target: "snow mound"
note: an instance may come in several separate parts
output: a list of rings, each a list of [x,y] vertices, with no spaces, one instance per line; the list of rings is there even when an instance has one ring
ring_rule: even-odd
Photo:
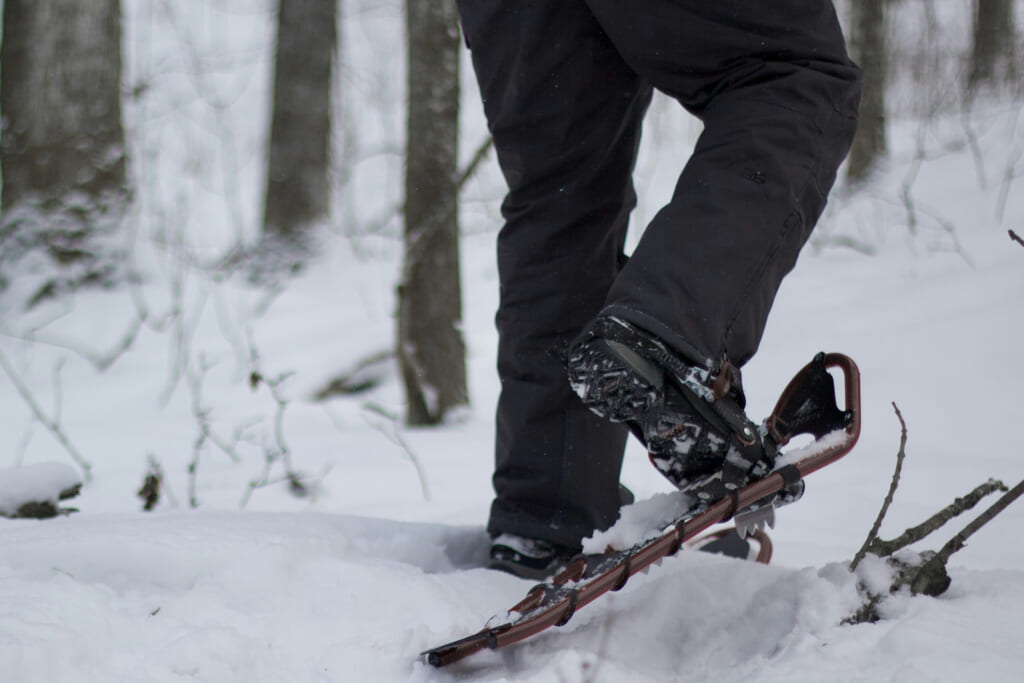
[[[484,569],[489,539],[482,528],[405,522],[318,513],[176,513],[64,517],[46,525],[12,521],[0,527],[0,679],[19,683],[79,681],[383,681],[723,681],[1014,680],[1024,662],[1017,637],[1024,627],[1024,571],[956,572],[952,591],[941,599],[895,596],[884,603],[882,623],[842,626],[861,601],[857,580],[841,563],[807,570],[768,566],[686,551],[577,613],[567,625],[498,652],[482,652],[447,669],[433,670],[418,655],[425,649],[479,630],[491,615],[520,600],[532,583]]]
[[[75,495],[83,482],[76,471],[69,466],[59,463],[42,463],[18,468],[0,470],[0,516],[16,516],[21,508],[27,504],[48,504],[56,508],[58,501]]]

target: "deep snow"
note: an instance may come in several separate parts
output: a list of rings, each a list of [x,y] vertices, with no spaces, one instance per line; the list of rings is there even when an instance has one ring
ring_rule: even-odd
[[[50,308],[0,322],[0,351],[94,468],[72,516],[44,522],[0,520],[0,681],[570,681],[1015,681],[1024,669],[1024,547],[1017,540],[1024,504],[1012,505],[951,560],[952,588],[941,599],[899,596],[883,605],[884,620],[874,625],[841,626],[859,601],[854,578],[843,568],[863,541],[889,484],[900,432],[890,402],[897,401],[910,429],[903,479],[882,534],[892,537],[993,475],[1012,485],[1024,477],[1019,431],[1020,380],[1024,375],[1024,249],[1007,239],[1007,227],[1024,233],[1024,192],[1012,185],[1002,222],[995,217],[1004,166],[1024,144],[1019,103],[978,105],[972,120],[986,171],[983,185],[958,116],[927,122],[928,156],[911,190],[920,213],[913,233],[899,193],[925,124],[912,117],[893,121],[889,168],[857,195],[836,194],[822,226],[780,294],[759,355],[744,371],[752,414],[763,417],[790,376],[819,350],[842,350],[860,363],[864,386],[864,434],[855,452],[811,477],[804,500],[779,512],[772,567],[685,552],[582,611],[568,625],[501,653],[484,652],[448,670],[434,671],[416,658],[419,651],[473,631],[521,597],[531,583],[483,569],[493,431],[496,277],[493,250],[501,183],[492,161],[465,191],[463,279],[472,407],[440,430],[411,430],[400,426],[402,392],[394,371],[372,393],[318,403],[309,399],[331,376],[391,344],[394,284],[400,263],[396,222],[384,221],[400,190],[400,54],[389,48],[399,35],[399,2],[346,3],[344,88],[353,96],[340,105],[354,131],[336,144],[359,163],[339,174],[339,210],[321,259],[273,297],[238,280],[219,281],[182,262],[179,238],[197,260],[213,258],[238,235],[251,239],[259,207],[270,37],[268,9],[241,2],[154,4],[128,1],[128,82],[147,80],[149,88],[128,112],[140,189],[134,257],[148,278],[132,293],[90,293],[61,309]],[[638,170],[640,224],[667,196],[697,129],[668,103],[657,103]],[[37,421],[6,375],[0,374],[0,468],[71,458]],[[265,384],[252,391],[247,380],[255,359],[265,377],[282,378],[284,442],[310,493],[295,499],[284,482],[249,489],[263,474],[265,451],[280,446],[274,427],[278,407]],[[184,324],[159,331],[146,327],[115,365],[101,373],[84,356],[116,348],[142,303],[155,319],[181,305]],[[622,478],[641,499],[669,489],[633,444]],[[168,488],[156,512],[143,514],[137,494],[151,454],[162,465]],[[485,134],[470,77],[466,79],[464,156]],[[190,480],[199,413],[237,457],[206,441]],[[917,548],[937,548],[967,519]],[[867,563],[860,578],[877,577],[879,567]],[[840,245],[871,244],[872,256]]]

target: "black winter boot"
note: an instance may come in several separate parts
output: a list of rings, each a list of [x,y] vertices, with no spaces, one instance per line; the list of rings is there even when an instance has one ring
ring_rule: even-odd
[[[771,472],[777,449],[762,429],[752,423],[743,412],[744,397],[738,382],[738,372],[726,363],[716,372],[687,362],[652,335],[621,319],[604,315],[595,320],[570,347],[567,364],[570,385],[585,405],[598,415],[615,422],[625,422],[647,448],[654,466],[678,488],[703,503],[711,503]]]

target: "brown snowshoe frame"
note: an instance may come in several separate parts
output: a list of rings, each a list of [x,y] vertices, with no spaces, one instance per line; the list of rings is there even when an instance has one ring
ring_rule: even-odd
[[[768,499],[812,473],[844,456],[855,446],[860,434],[860,372],[851,358],[839,353],[820,353],[792,379],[783,392],[766,424],[770,433],[782,447],[795,435],[807,433],[816,436],[814,443],[804,449],[806,455],[716,502],[689,512],[671,525],[659,536],[626,550],[577,557],[549,582],[537,585],[508,612],[518,614],[505,623],[484,629],[472,635],[421,653],[432,666],[442,667],[486,648],[497,649],[515,643],[547,629],[567,623],[576,611],[608,592],[622,589],[631,576],[646,569],[663,558],[677,553],[682,545],[715,524],[732,519],[734,515]],[[829,367],[841,370],[844,379],[845,410],[837,409]],[[840,438],[823,438],[838,433]]]

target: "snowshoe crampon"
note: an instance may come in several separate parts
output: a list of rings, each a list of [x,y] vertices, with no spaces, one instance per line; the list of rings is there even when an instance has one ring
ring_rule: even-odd
[[[714,525],[737,517],[741,519],[755,517],[765,510],[772,511],[777,500],[783,500],[811,473],[834,462],[852,450],[860,434],[860,384],[858,367],[848,356],[836,353],[820,353],[790,381],[763,427],[780,446],[786,446],[794,436],[806,434],[814,438],[810,444],[781,452],[771,473],[724,498],[712,503],[702,503],[668,524],[657,537],[640,542],[625,550],[579,556],[548,582],[537,585],[517,604],[510,609],[506,622],[487,627],[472,635],[423,652],[427,662],[436,667],[444,666],[484,649],[498,649],[525,639],[549,628],[566,624],[575,612],[607,592],[622,589],[631,576],[646,569],[662,558],[676,554],[683,545]],[[843,408],[838,407],[834,378],[828,369],[839,370],[843,376],[845,403]]]

